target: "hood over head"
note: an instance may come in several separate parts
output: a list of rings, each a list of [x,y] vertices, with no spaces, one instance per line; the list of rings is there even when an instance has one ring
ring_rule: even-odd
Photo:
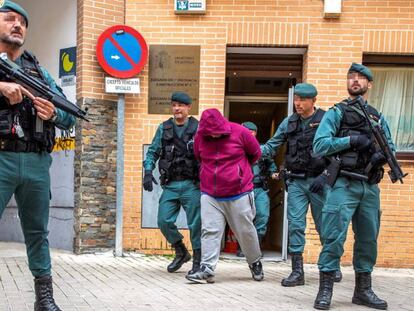
[[[230,123],[220,112],[220,111],[214,108],[204,110],[201,116],[198,129],[198,133],[203,136],[220,135],[229,135],[231,132],[231,128]]]

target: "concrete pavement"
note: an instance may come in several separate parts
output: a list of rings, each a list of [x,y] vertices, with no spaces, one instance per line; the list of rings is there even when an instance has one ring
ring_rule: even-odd
[[[52,251],[55,298],[63,311],[80,310],[179,310],[183,311],[218,310],[313,310],[312,306],[318,289],[318,274],[317,267],[313,265],[305,265],[306,285],[293,288],[283,288],[280,284],[281,279],[290,273],[289,263],[264,262],[265,280],[261,282],[252,281],[246,262],[233,260],[221,260],[218,265],[215,284],[189,284],[184,276],[191,266],[189,262],[179,272],[171,274],[165,271],[170,259],[159,256],[146,256],[133,253],[121,258],[114,258],[110,252],[102,254],[76,255],[60,251]],[[18,311],[33,310],[34,293],[32,277],[28,268],[23,246],[22,244],[0,242],[0,311],[9,310]],[[373,275],[374,289],[379,296],[389,302],[389,310],[414,310],[414,305],[411,301],[414,291],[414,269],[385,269],[377,268]],[[365,307],[353,305],[351,301],[354,283],[354,275],[351,267],[343,267],[344,280],[339,284],[335,284],[331,310],[373,310]]]

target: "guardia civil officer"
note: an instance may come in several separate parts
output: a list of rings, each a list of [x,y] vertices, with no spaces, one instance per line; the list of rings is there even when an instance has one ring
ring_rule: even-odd
[[[371,163],[373,168],[368,176],[368,181],[339,176],[327,196],[322,213],[322,228],[321,235],[323,242],[323,247],[319,257],[320,283],[319,291],[313,307],[325,310],[329,309],[333,290],[333,273],[338,269],[349,224],[351,220],[355,239],[353,257],[353,262],[355,273],[355,288],[352,303],[359,304],[378,309],[387,309],[387,302],[377,297],[371,287],[371,273],[376,262],[377,254],[377,240],[380,224],[380,196],[378,184],[383,175],[384,156],[379,152],[375,152],[372,143],[369,126],[361,111],[354,105],[350,105],[351,100],[360,95],[366,99],[368,90],[372,87],[373,76],[370,70],[361,64],[353,63],[349,69],[347,76],[347,85],[349,97],[336,105],[325,114],[316,133],[314,143],[314,152],[322,155],[337,156],[341,163],[341,170],[363,175],[367,166]],[[388,125],[383,116],[374,108],[366,103],[366,107],[373,122],[378,124],[383,128],[391,149],[394,149]]]
[[[304,285],[303,254],[305,243],[306,215],[310,203],[312,216],[318,233],[321,229],[321,212],[325,197],[325,177],[322,173],[325,167],[325,158],[313,156],[312,147],[314,136],[324,114],[324,110],[315,108],[317,89],[310,83],[300,83],[295,86],[294,93],[294,105],[296,112],[282,121],[273,137],[262,146],[263,155],[267,156],[275,154],[282,144],[286,143],[285,166],[284,176],[288,191],[287,205],[288,229],[288,251],[292,258],[292,273],[281,281],[282,286],[290,287]],[[336,279],[339,283],[342,277],[338,266]]]
[[[32,95],[28,90],[0,75],[0,218],[13,193],[16,200],[28,257],[29,267],[34,278],[36,301],[34,307],[35,311],[46,310],[60,310],[53,298],[51,267],[48,239],[48,222],[49,216],[50,184],[49,168],[52,160],[50,153],[53,148],[55,140],[55,126],[65,130],[75,125],[75,118],[57,108],[49,101]],[[28,25],[28,14],[21,6],[11,1],[0,1],[0,53],[6,53],[9,60],[14,62],[26,72],[48,84],[53,89],[61,93],[60,89],[47,71],[41,67],[33,54],[22,50]]]
[[[253,177],[254,194],[256,213],[254,220],[254,224],[258,235],[259,245],[262,241],[267,231],[268,220],[270,215],[270,200],[268,194],[269,190],[267,180],[270,177],[276,180],[277,176],[277,168],[272,158],[270,157],[261,157],[256,163],[252,165]],[[258,129],[255,123],[249,121],[241,124],[251,131],[252,135],[256,137]],[[239,247],[237,254],[238,257],[243,257],[244,255]]]
[[[146,191],[152,191],[155,182],[152,172],[158,159],[159,163],[160,181],[163,191],[159,200],[158,225],[162,233],[175,250],[175,258],[167,267],[168,272],[176,272],[182,265],[190,260],[191,256],[182,241],[183,237],[179,232],[175,223],[182,205],[186,213],[188,226],[193,250],[193,266],[189,273],[199,270],[201,258],[201,244],[200,240],[201,232],[200,203],[199,174],[199,166],[194,156],[193,145],[193,138],[197,130],[198,122],[194,117],[189,116],[192,100],[185,92],[174,92],[171,98],[171,105],[173,117],[160,124],[149,148],[144,163],[145,176],[144,177],[143,186]]]

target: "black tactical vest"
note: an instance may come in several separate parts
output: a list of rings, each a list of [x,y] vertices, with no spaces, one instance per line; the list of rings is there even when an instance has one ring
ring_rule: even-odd
[[[20,152],[39,152],[46,151],[50,153],[53,149],[55,141],[55,127],[53,123],[41,120],[37,117],[37,113],[31,101],[26,97],[21,103],[14,105],[10,105],[5,97],[0,96],[0,150]],[[28,74],[47,83],[47,82],[39,66],[37,59],[26,51],[20,56],[23,70]],[[8,81],[6,77],[0,76],[0,81]]]
[[[285,166],[287,170],[297,173],[304,173],[308,176],[316,176],[320,174],[325,167],[325,160],[321,157],[317,157],[313,156],[312,147],[315,134],[325,112],[323,109],[317,109],[315,113],[312,117],[308,125],[303,129],[302,128],[299,114],[295,113],[288,119],[287,138],[287,145],[285,161]]]
[[[352,107],[348,105],[348,100],[346,100],[334,105],[341,110],[343,115],[337,137],[347,137],[353,135],[357,135],[364,134],[371,138],[371,131],[369,125],[364,116],[357,106]],[[345,170],[361,174],[364,174],[364,171],[376,149],[372,148],[370,150],[361,152],[350,149],[346,150],[340,154],[341,162],[341,168]],[[374,122],[379,122],[380,118],[380,114],[376,109],[369,105],[367,107],[368,113]]]
[[[161,142],[162,143],[159,163],[160,179],[162,185],[166,184],[171,181],[188,180],[198,181],[199,177],[199,166],[194,156],[193,143],[193,139],[198,127],[198,120],[192,117],[189,117],[188,124],[181,138],[178,137],[174,130],[174,124],[173,117],[163,123],[163,132]]]

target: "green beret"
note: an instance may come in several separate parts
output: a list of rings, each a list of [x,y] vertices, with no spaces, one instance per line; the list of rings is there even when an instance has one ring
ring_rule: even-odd
[[[373,81],[373,75],[369,68],[361,64],[356,63],[352,63],[348,71],[348,74],[352,72],[356,72],[361,74],[365,76],[368,80],[369,81]]]
[[[315,86],[311,84],[307,83],[298,83],[294,88],[294,95],[296,95],[305,98],[313,98],[317,96],[317,90]]]
[[[243,126],[250,130],[257,132],[257,126],[252,122],[249,121],[247,122],[242,123]]]
[[[25,18],[26,22],[26,28],[28,25],[28,13],[18,4],[8,0],[2,1],[0,0],[0,12],[8,12],[13,11],[19,14]]]
[[[190,96],[187,94],[183,92],[176,92],[172,94],[171,101],[174,101],[182,103],[187,105],[191,105],[192,104],[192,100]]]

